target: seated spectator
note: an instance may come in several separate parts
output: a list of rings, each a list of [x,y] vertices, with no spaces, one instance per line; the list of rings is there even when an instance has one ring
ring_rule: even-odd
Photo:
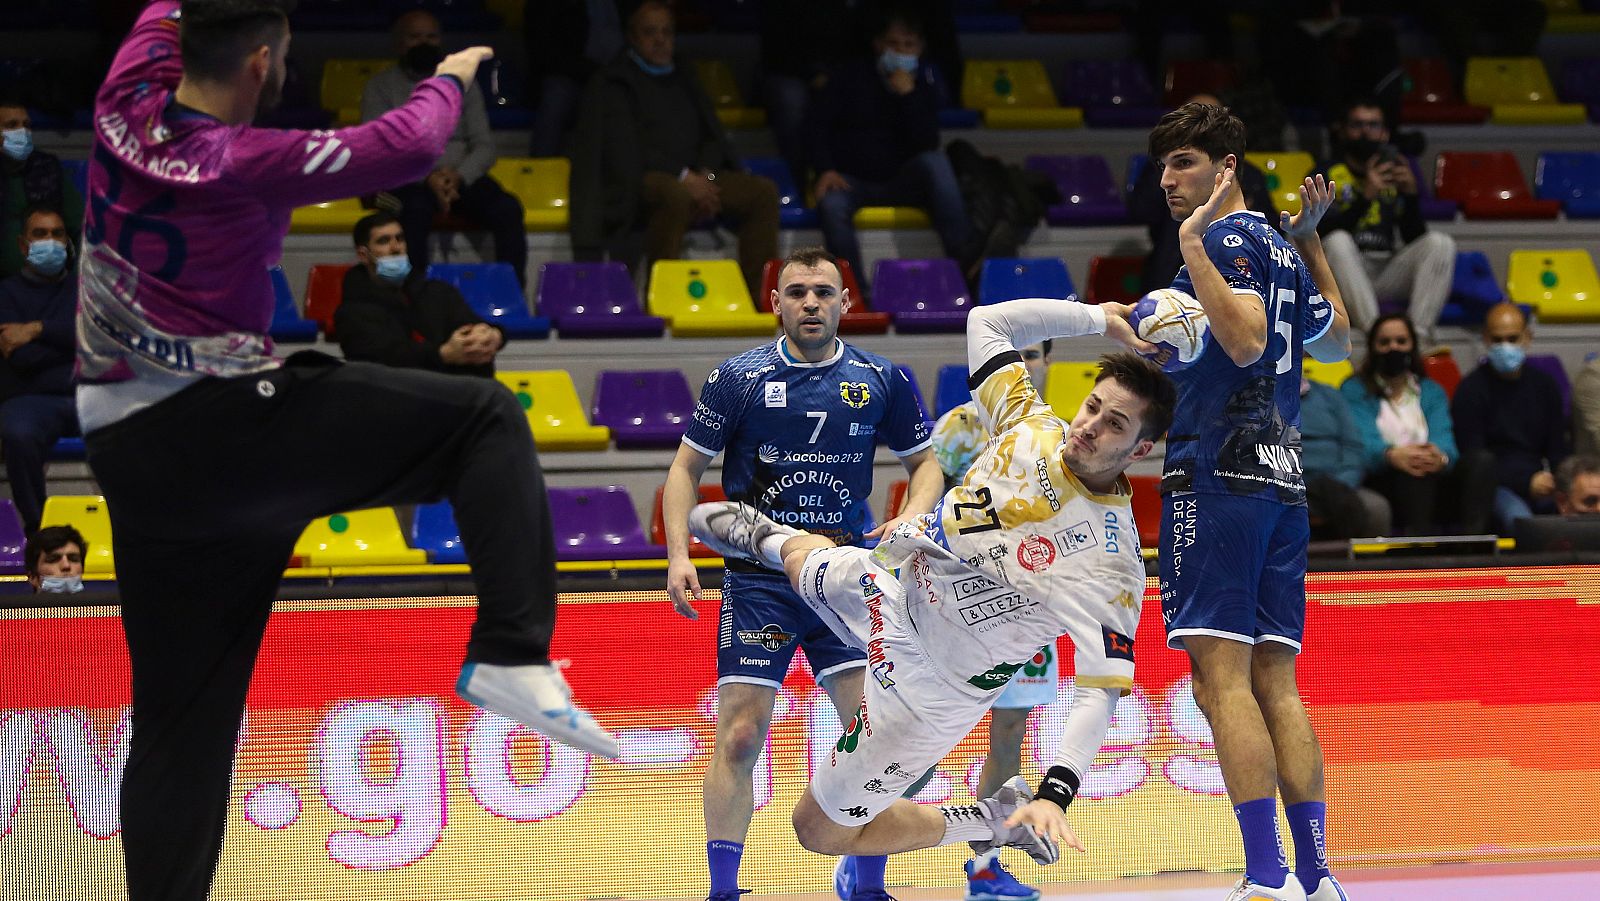
[[[1600,355],[1591,353],[1589,359],[1573,380],[1572,433],[1574,452],[1600,457]]]
[[[1392,527],[1392,515],[1388,499],[1363,484],[1365,453],[1360,430],[1345,398],[1338,389],[1302,377],[1300,410],[1302,451],[1301,458],[1313,540],[1332,540],[1389,535]]]
[[[778,194],[773,181],[744,172],[710,101],[692,71],[675,60],[674,16],[663,0],[646,0],[630,15],[626,32],[628,47],[623,56],[601,70],[586,89],[574,146],[570,222],[574,258],[593,261],[614,254],[633,268],[638,255],[629,251],[637,227],[644,227],[646,266],[659,259],[681,258],[684,234],[695,224],[725,219],[735,224],[740,266],[749,289],[758,290],[765,261],[777,256]]]
[[[1365,453],[1365,484],[1389,500],[1396,535],[1438,535],[1452,522],[1469,535],[1486,531],[1493,486],[1487,474],[1488,460],[1482,453],[1464,457],[1459,451],[1444,389],[1424,373],[1413,324],[1402,313],[1381,316],[1368,334],[1366,355],[1357,372],[1340,386],[1361,434]]]
[[[916,206],[928,211],[946,256],[958,259],[965,270],[974,262],[971,234],[959,184],[949,158],[941,152],[938,125],[939,95],[934,85],[932,65],[922,66],[924,40],[921,21],[912,11],[901,9],[884,14],[873,41],[873,58],[841,64],[830,73],[816,97],[805,128],[812,171],[818,173],[812,189],[827,250],[850,263],[860,280],[865,274],[852,216],[863,206]]]
[[[54,155],[34,148],[29,113],[20,102],[10,99],[0,99],[0,195],[0,279],[22,271],[27,242],[18,243],[18,237],[22,232],[24,211],[34,205],[46,206],[63,213],[66,232],[75,242],[82,229],[84,201],[75,184]]]
[[[1554,496],[1557,513],[1564,515],[1600,513],[1600,458],[1587,454],[1575,453],[1566,458],[1554,471],[1555,487]]]
[[[466,86],[461,117],[436,168],[423,182],[393,187],[390,192],[401,206],[397,214],[409,239],[409,254],[414,268],[424,272],[429,262],[429,240],[437,215],[457,213],[492,233],[496,261],[511,264],[520,283],[526,284],[527,246],[522,203],[487,174],[498,157],[489,124],[483,94],[475,82]],[[392,30],[400,57],[397,65],[376,74],[366,83],[361,100],[362,121],[370,121],[405,103],[420,80],[431,76],[444,56],[439,20],[426,10],[411,10],[398,17]]]
[[[353,235],[358,265],[348,270],[343,283],[343,299],[335,315],[335,330],[346,359],[457,374],[493,377],[495,356],[505,345],[504,333],[475,314],[455,287],[445,282],[427,278],[411,268],[403,226],[393,215],[381,212],[368,215],[356,224]]]
[[[1498,534],[1510,534],[1515,519],[1553,511],[1555,482],[1552,470],[1568,456],[1567,425],[1559,386],[1552,376],[1526,365],[1527,350],[1531,343],[1531,330],[1522,309],[1507,301],[1490,308],[1482,331],[1488,359],[1464,377],[1455,391],[1451,411],[1456,433],[1462,449],[1486,449],[1494,459],[1494,516]]]
[[[17,381],[17,393],[0,403],[0,442],[13,498],[27,532],[38,529],[46,495],[45,464],[57,439],[80,435],[72,378],[76,349],[76,310],[78,279],[64,216],[50,207],[31,207],[23,217],[23,233],[17,240],[25,260],[21,272],[0,282],[0,352]]]
[[[83,591],[84,562],[89,545],[80,532],[70,525],[56,525],[30,532],[24,548],[24,558],[27,580],[35,593],[77,593]]]
[[[1334,203],[1319,225],[1328,261],[1345,301],[1353,327],[1365,331],[1379,318],[1379,300],[1406,301],[1408,317],[1419,327],[1424,347],[1435,344],[1437,321],[1450,292],[1456,252],[1455,239],[1440,231],[1429,231],[1422,217],[1415,176],[1407,161],[1390,141],[1391,131],[1378,101],[1368,98],[1348,103],[1336,128],[1339,158],[1323,162],[1318,168],[1337,189]]]
[[[796,185],[806,185],[809,179],[804,127],[814,93],[821,88],[830,69],[853,56],[858,5],[849,0],[764,0],[760,5],[760,48],[763,101],[778,150],[790,168]]]
[[[586,83],[600,67],[615,58],[624,46],[618,0],[525,0],[523,7],[523,27],[525,54],[535,103],[530,152],[533,157],[561,156],[564,144],[577,119],[578,101]]]

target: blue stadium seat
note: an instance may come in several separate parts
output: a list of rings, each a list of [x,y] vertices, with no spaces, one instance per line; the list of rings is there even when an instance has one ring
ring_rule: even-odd
[[[743,161],[751,174],[768,178],[777,185],[780,202],[780,223],[783,228],[815,228],[818,222],[816,210],[805,207],[805,194],[796,186],[791,169],[783,159],[776,157],[751,157]]]
[[[918,408],[926,415],[929,409],[913,370],[907,364],[897,364],[896,369],[907,381],[917,402]]]
[[[936,389],[936,406],[935,418],[941,417],[949,411],[971,399],[971,394],[968,386],[969,370],[966,365],[949,364],[940,368]]]
[[[285,343],[310,343],[316,340],[318,329],[317,323],[301,317],[292,291],[281,267],[274,266],[269,271],[274,293],[274,313],[268,332],[274,341]]]
[[[1535,175],[1535,195],[1540,199],[1560,201],[1568,218],[1600,218],[1600,152],[1571,152],[1563,153],[1547,152],[1539,155]]]
[[[459,290],[470,307],[486,321],[503,328],[509,338],[546,338],[550,330],[550,319],[531,315],[528,311],[521,287],[511,266],[505,263],[473,264],[434,263],[429,266],[427,276],[450,283]]]
[[[1064,262],[1057,258],[991,258],[984,262],[978,288],[979,304],[988,304],[1020,298],[1076,298],[1075,288]]]
[[[418,505],[414,512],[409,535],[411,546],[426,552],[430,562],[440,564],[460,564],[468,562],[451,506],[447,500],[435,503]]]

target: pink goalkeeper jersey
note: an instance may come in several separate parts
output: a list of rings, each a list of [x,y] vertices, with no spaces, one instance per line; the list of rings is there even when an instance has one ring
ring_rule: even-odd
[[[422,180],[440,156],[461,112],[461,89],[453,78],[430,78],[420,82],[406,104],[367,124],[335,131],[272,130],[225,123],[178,107],[172,100],[181,77],[178,1],[160,0],[147,6],[123,44],[96,99],[93,155],[89,170],[78,314],[78,406],[84,432],[112,423],[205,377],[242,375],[278,367],[267,332],[274,307],[268,269],[279,261],[292,209],[298,206],[359,195]]]

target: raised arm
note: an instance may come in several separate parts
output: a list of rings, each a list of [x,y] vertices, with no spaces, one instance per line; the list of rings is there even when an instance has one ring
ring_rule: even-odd
[[[1318,230],[1318,223],[1334,202],[1336,185],[1319,174],[1314,178],[1308,176],[1300,187],[1301,211],[1292,218],[1287,212],[1281,213],[1280,222],[1283,232],[1291,239],[1306,265],[1321,297],[1331,306],[1332,322],[1320,335],[1304,344],[1306,352],[1319,362],[1337,362],[1347,359],[1351,352],[1348,315],[1338,286],[1326,258]]]
[[[1261,297],[1235,292],[1210,258],[1204,243],[1207,227],[1223,213],[1233,189],[1237,169],[1227,168],[1216,176],[1212,196],[1181,224],[1179,231],[1179,246],[1193,285],[1195,296],[1206,313],[1212,337],[1237,366],[1244,367],[1255,363],[1264,352],[1269,337],[1266,310]]]

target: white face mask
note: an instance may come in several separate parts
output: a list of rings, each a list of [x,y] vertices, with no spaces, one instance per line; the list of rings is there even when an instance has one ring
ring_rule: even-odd
[[[82,576],[55,576],[41,577],[39,590],[42,592],[75,594],[84,591]]]

